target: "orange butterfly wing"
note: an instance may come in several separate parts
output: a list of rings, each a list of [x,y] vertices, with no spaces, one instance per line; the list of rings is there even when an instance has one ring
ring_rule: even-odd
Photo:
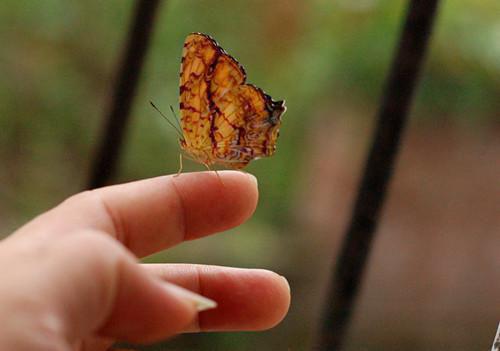
[[[255,86],[245,83],[246,76],[243,68],[234,58],[229,55],[209,36],[194,32],[186,38],[181,65],[180,94],[181,125],[184,137],[181,141],[181,147],[194,157],[198,161],[207,165],[216,163],[231,168],[240,169],[246,166],[251,160],[261,157],[271,156],[275,151],[282,115],[286,109],[283,101],[273,101],[271,97]]]

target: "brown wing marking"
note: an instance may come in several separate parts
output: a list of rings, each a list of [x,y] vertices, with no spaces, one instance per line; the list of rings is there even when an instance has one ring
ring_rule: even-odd
[[[180,105],[181,125],[183,132],[187,150],[203,150],[210,146],[210,142],[207,138],[210,130],[211,120],[208,95],[208,77],[210,68],[216,60],[219,54],[219,50],[215,42],[206,36],[197,34],[190,34],[185,40],[181,64],[180,79]],[[192,155],[196,157],[200,155]]]
[[[271,156],[275,150],[282,115],[286,109],[283,101],[273,101],[271,97],[255,86],[245,83],[246,75],[244,69],[233,57],[228,54],[209,36],[199,33],[192,33],[186,39],[183,52],[180,79],[180,96],[181,124],[184,136],[181,146],[200,162],[207,164],[218,163],[231,168],[241,169],[255,158]]]
[[[217,127],[215,155],[217,162],[232,168],[242,168],[255,158],[266,157],[273,155],[275,151],[281,121],[280,117],[285,110],[284,101],[273,101],[271,97],[258,88],[252,85],[244,84],[236,87],[226,93],[223,99],[216,102],[220,112],[216,117],[214,123]]]

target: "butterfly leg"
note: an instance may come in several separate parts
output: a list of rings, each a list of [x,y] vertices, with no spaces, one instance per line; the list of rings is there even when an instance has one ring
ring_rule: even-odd
[[[177,173],[174,177],[175,177],[179,176],[182,171],[183,167],[183,158],[182,153],[179,153],[179,169]]]
[[[213,170],[215,173],[218,179],[223,186],[224,186],[224,183],[223,183],[221,178],[219,174],[216,169],[213,169]],[[212,170],[209,165],[210,164],[204,163],[203,163],[205,167],[206,167],[208,171],[212,171]]]

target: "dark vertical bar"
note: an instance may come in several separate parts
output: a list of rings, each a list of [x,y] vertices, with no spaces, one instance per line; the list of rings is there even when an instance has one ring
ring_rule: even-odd
[[[140,0],[135,4],[134,15],[127,37],[126,46],[122,56],[117,73],[112,95],[106,115],[104,128],[90,170],[90,176],[87,186],[90,189],[102,186],[109,182],[116,172],[121,149],[123,145],[123,141],[130,117],[130,113],[133,99],[136,93],[140,74],[143,66],[146,52],[149,45],[154,23],[155,16],[160,0]]]
[[[427,48],[437,8],[438,0],[411,0],[397,48],[389,73],[377,116],[377,122],[372,143],[366,163],[349,225],[332,275],[318,342],[319,350],[341,350],[357,296],[385,197],[388,183],[392,175],[402,133],[406,123],[409,110]]]

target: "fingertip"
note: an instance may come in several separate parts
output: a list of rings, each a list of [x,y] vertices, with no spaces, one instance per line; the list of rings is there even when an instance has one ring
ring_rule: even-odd
[[[184,174],[176,178],[172,178],[174,182],[185,209],[191,209],[184,212],[185,234],[185,239],[190,240],[215,232],[227,230],[243,223],[254,213],[258,200],[258,193],[257,182],[254,176],[240,171],[222,171],[212,172],[204,172]]]
[[[279,288],[277,290],[277,295],[276,300],[279,301],[276,306],[275,312],[273,316],[275,318],[271,322],[267,328],[271,328],[275,326],[283,320],[286,316],[289,310],[291,301],[291,291],[290,286],[286,278],[282,276],[279,276],[280,283],[278,284]]]
[[[263,301],[262,305],[262,314],[260,319],[256,319],[254,327],[254,330],[264,330],[272,328],[281,322],[287,314],[290,306],[291,296],[291,291],[290,286],[286,278],[274,272],[267,270],[260,270],[262,275],[262,279],[268,281],[268,283],[264,285],[268,287],[262,293],[260,297]]]
[[[258,181],[257,179],[253,174],[249,173],[245,173],[250,179],[251,182],[254,183],[256,188],[258,188]]]
[[[256,177],[252,174],[239,171],[222,171],[221,178],[226,192],[229,197],[226,210],[228,214],[228,218],[232,218],[235,220],[232,223],[228,222],[228,228],[230,228],[241,224],[249,218],[255,212],[258,201],[258,182]]]
[[[234,269],[223,271],[214,267],[213,272],[200,278],[204,293],[218,301],[219,305],[217,309],[200,315],[199,326],[202,331],[222,331],[241,330],[254,331],[270,329],[283,320],[287,313],[290,305],[290,290],[288,282],[281,276],[268,270],[256,269],[247,270],[243,269]]]
[[[187,331],[234,331],[243,330],[248,331],[265,330],[273,327],[283,320],[289,309],[291,298],[290,287],[286,278],[269,270],[259,269],[248,269],[213,266],[181,264],[159,264],[157,265],[147,265],[147,270],[159,278],[179,285],[207,296],[217,301],[218,305],[216,309],[206,311],[199,315],[198,323],[191,324]]]

